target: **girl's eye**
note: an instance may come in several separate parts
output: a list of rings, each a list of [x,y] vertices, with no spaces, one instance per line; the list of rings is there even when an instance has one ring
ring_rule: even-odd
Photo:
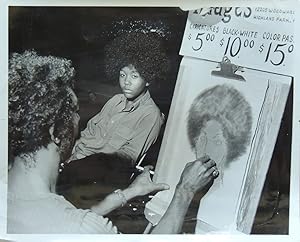
[[[134,72],[131,74],[132,78],[139,78],[140,77],[139,73],[135,72]]]
[[[125,77],[125,74],[121,73],[120,74],[119,76],[121,77]]]

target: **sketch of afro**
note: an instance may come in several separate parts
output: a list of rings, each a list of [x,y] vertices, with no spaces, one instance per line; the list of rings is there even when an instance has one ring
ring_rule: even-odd
[[[168,73],[170,65],[168,59],[160,41],[153,34],[149,33],[129,32],[129,33],[120,35],[107,45],[105,47],[105,72],[108,78],[112,80],[118,79],[120,70],[124,67],[132,64],[140,74],[146,82],[150,83],[155,80],[159,78],[160,80],[165,79]]]
[[[49,129],[54,123],[54,135],[61,139],[66,137],[66,128],[65,124],[69,124],[75,108],[72,100],[70,96],[70,89],[75,84],[73,79],[75,72],[70,61],[65,59],[51,56],[40,57],[35,51],[26,51],[22,54],[15,53],[10,56],[9,62],[8,85],[9,83],[8,110],[9,154],[11,158],[24,154],[30,154],[49,144],[51,140]]]
[[[236,159],[244,153],[249,142],[251,135],[252,117],[250,104],[246,100],[242,94],[232,86],[223,84],[225,85],[217,85],[205,90],[198,95],[193,102],[189,111],[188,118],[188,136],[192,149],[194,150],[198,138],[202,129],[208,120],[214,120],[220,123],[222,127],[224,138],[226,139],[227,149],[227,155],[225,165],[227,165]]]

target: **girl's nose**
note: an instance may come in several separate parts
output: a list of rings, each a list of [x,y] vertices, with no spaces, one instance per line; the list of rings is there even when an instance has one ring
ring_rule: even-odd
[[[126,76],[125,81],[124,79],[124,83],[125,85],[129,85],[131,82],[131,80],[129,76]]]

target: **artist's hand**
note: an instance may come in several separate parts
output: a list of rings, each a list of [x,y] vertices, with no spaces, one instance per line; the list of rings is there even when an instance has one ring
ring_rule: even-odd
[[[169,185],[168,185],[164,183],[154,183],[151,178],[150,176],[150,172],[149,171],[154,167],[150,166],[146,166],[145,165],[144,170],[140,175],[139,174],[136,178],[131,184],[128,188],[134,190],[135,194],[135,196],[141,196],[146,195],[153,192],[156,192],[169,189]]]
[[[212,184],[214,179],[218,176],[218,172],[216,167],[216,163],[212,160],[206,155],[192,162],[187,163],[183,171],[179,182],[176,188],[179,192],[183,193],[187,193],[193,196],[196,192],[201,190],[204,193],[206,193]]]

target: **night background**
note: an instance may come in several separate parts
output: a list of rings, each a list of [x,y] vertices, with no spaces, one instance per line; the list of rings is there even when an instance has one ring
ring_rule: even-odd
[[[108,80],[104,73],[103,61],[104,57],[103,52],[104,46],[117,36],[132,30],[137,31],[140,29],[145,29],[149,31],[152,29],[158,30],[157,38],[162,42],[171,63],[171,70],[166,80],[157,80],[150,87],[150,92],[152,97],[163,113],[167,115],[169,110],[181,57],[178,55],[186,19],[186,13],[178,8],[91,8],[73,7],[69,8],[59,7],[10,7],[9,35],[9,52],[22,52],[28,49],[33,49],[42,55],[51,55],[64,57],[71,60],[76,71],[76,94],[78,95],[80,103],[81,129],[84,127],[88,119],[98,112],[106,101],[115,94],[120,92],[118,80]]]
[[[156,80],[150,87],[150,92],[153,99],[162,112],[168,117],[179,66],[182,57],[178,55],[186,21],[187,13],[177,8],[122,8],[97,7],[9,7],[9,53],[22,52],[32,48],[42,55],[51,55],[63,57],[71,60],[76,71],[76,82],[75,91],[79,100],[81,121],[80,122],[80,130],[84,129],[88,120],[100,111],[105,102],[120,91],[118,80],[110,80],[105,76],[103,62],[104,57],[103,52],[104,46],[117,36],[127,32],[141,30],[151,32],[154,28],[165,49],[171,63],[171,70],[166,80]],[[287,104],[278,138],[253,227],[252,233],[265,234],[288,234],[290,158],[291,151],[292,103],[292,92],[291,90]],[[136,203],[138,210],[134,212],[129,208],[120,212],[118,220],[122,222],[113,221],[121,230],[139,234],[147,224],[143,217],[143,207]],[[145,159],[146,163],[155,165],[163,135],[164,126],[158,140],[149,150]],[[71,195],[65,197],[78,207],[86,208],[90,206],[92,202],[83,201],[77,196]],[[99,189],[96,184],[91,187],[80,187],[76,191],[85,194],[94,189]],[[192,223],[196,222],[192,220],[186,224],[186,231],[191,232]],[[198,208],[193,202],[195,212]]]

